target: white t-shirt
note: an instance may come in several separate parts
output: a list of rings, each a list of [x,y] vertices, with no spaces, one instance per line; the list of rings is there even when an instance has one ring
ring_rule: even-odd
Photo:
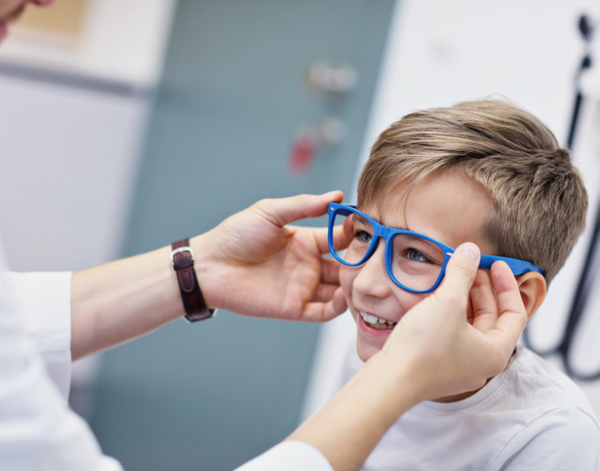
[[[71,370],[70,335],[71,328],[70,293],[71,273],[36,273],[20,274],[6,272],[0,248],[0,470],[15,471],[122,471],[121,465],[114,459],[104,455],[87,423],[68,408],[67,401]],[[318,450],[303,442],[284,442],[239,468],[238,471],[333,471],[327,460]],[[198,469],[202,469],[202,463],[198,463]]]
[[[600,471],[600,427],[589,402],[581,390],[567,377],[538,356],[523,347],[518,347],[506,370],[494,378],[476,394],[464,400],[452,403],[424,402],[407,411],[386,434],[365,463],[363,471],[411,470],[480,471],[512,470],[519,471],[550,471],[557,470]],[[362,364],[353,350],[344,367],[344,382],[348,380]]]

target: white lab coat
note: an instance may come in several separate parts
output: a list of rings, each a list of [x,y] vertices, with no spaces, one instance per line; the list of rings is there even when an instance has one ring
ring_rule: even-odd
[[[87,423],[68,408],[67,402],[71,370],[70,335],[70,273],[37,273],[19,274],[7,272],[1,248],[0,250],[0,470],[12,471],[48,470],[73,471],[120,471],[123,467],[114,459],[103,455],[98,443]],[[333,471],[328,462],[320,452],[309,445],[301,442],[286,442],[276,446],[259,457],[240,467],[238,471],[302,470]],[[202,463],[198,463],[198,468],[202,470]]]

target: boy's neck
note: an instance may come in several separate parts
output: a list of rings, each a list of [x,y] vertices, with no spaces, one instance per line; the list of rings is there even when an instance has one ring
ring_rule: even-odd
[[[446,403],[451,403],[460,401],[468,398],[475,394],[488,384],[495,376],[489,378],[482,387],[472,391],[451,396],[441,397],[443,398],[434,399],[433,402]],[[515,348],[511,356],[511,360],[516,353],[517,349]],[[508,369],[508,364],[507,367]]]
[[[490,377],[486,382],[481,388],[471,391],[451,396],[441,397],[443,398],[434,399],[433,402],[446,403],[451,403],[460,401],[466,399],[470,397],[479,391],[488,384],[488,382],[494,377]]]

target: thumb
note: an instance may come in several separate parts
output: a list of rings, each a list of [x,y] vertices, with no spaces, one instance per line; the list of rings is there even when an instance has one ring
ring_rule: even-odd
[[[479,264],[480,256],[480,251],[477,245],[471,242],[467,242],[459,246],[452,255],[447,265],[444,279],[436,293],[445,294],[456,296],[457,295],[466,300],[475,278]]]
[[[255,206],[269,219],[275,224],[280,227],[298,220],[310,217],[318,217],[327,213],[327,207],[330,202],[341,202],[344,194],[340,191],[332,191],[321,195],[299,195],[291,197],[278,199],[270,199],[259,201]]]

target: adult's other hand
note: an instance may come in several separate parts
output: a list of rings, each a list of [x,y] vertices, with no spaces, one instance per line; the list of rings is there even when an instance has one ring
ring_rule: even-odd
[[[488,379],[500,373],[505,369],[520,335],[527,324],[527,314],[514,276],[506,263],[498,261],[493,265],[489,276],[484,270],[477,268],[480,255],[479,249],[475,244],[465,243],[455,252],[448,264],[445,278],[434,294],[424,299],[404,316],[382,349],[382,355],[405,357],[421,371],[421,380],[423,384],[422,399],[431,399],[477,389],[483,386]]]
[[[328,202],[342,202],[343,194],[337,190],[320,196],[302,195],[281,199],[265,199],[227,219],[214,229],[192,240],[197,259],[196,270],[207,306],[220,308],[248,316],[312,322],[322,322],[330,320],[346,310],[346,303],[339,284],[339,263],[322,255],[328,252],[327,228],[309,228],[289,225],[297,220],[326,214]],[[336,230],[335,236],[349,243],[349,236],[341,227]]]

